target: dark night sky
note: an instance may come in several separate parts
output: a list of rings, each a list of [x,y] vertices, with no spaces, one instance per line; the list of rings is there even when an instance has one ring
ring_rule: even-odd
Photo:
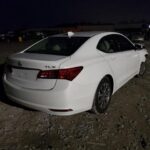
[[[40,27],[52,26],[60,24],[69,23],[90,22],[94,23],[99,22],[116,22],[132,20],[138,20],[136,21],[145,20],[150,20],[150,0],[95,0],[0,0],[0,30],[15,28],[28,27]]]

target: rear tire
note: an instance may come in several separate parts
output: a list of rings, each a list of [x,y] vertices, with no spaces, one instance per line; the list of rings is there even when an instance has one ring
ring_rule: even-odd
[[[104,113],[108,107],[109,104],[111,99],[112,91],[112,87],[111,83],[112,84],[109,78],[108,77],[104,77],[101,81],[96,91],[96,92],[93,104],[92,111],[96,114]]]

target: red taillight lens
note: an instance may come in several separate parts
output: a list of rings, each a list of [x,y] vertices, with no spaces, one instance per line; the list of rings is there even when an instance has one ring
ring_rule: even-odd
[[[64,79],[72,81],[81,71],[83,68],[84,67],[74,67],[76,68],[63,69],[59,70],[59,77],[57,78],[61,79]]]
[[[57,70],[48,70],[40,71],[37,77],[37,78],[48,79],[63,79],[72,81],[81,71],[83,68],[84,67],[76,67],[74,68],[63,69]]]
[[[43,70],[39,72],[37,78],[49,79],[53,79],[57,78],[58,74],[58,70]]]

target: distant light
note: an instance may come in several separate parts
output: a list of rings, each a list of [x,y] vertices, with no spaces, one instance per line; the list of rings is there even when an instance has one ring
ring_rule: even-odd
[[[69,38],[71,38],[74,34],[74,33],[70,31],[67,33]]]
[[[149,24],[149,28],[150,30],[150,26]]]

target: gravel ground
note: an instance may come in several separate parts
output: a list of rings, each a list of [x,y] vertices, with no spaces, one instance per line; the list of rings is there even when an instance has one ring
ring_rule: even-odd
[[[129,81],[129,82],[113,95],[112,100],[110,106],[105,114],[95,115],[89,112],[86,112],[71,116],[63,117],[53,116],[40,112],[26,109],[13,103],[6,98],[4,94],[1,81],[0,82],[0,144],[0,150],[71,150],[139,150],[150,150],[150,81],[150,59],[148,59],[147,66],[147,71],[143,78],[135,78]],[[6,57],[12,53],[22,49],[31,43],[0,43],[0,63],[2,63]],[[0,76],[2,76],[2,70],[3,66],[0,64]],[[150,43],[146,43],[146,47],[150,50]]]

